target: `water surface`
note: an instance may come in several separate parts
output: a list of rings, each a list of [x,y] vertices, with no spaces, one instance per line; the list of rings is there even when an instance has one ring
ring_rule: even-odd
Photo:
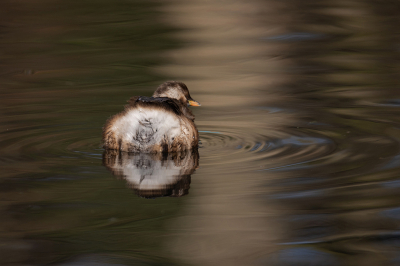
[[[399,230],[400,222],[400,139],[399,50],[399,4],[388,1],[282,1],[266,0],[236,1],[115,1],[111,3],[92,1],[21,1],[3,1],[0,5],[0,217],[0,264],[5,265],[397,265],[400,260]],[[187,84],[192,96],[203,105],[193,109],[201,141],[199,150],[181,157],[119,154],[106,154],[101,147],[101,127],[110,116],[122,110],[126,100],[135,95],[150,96],[157,86],[165,80],[181,80]]]

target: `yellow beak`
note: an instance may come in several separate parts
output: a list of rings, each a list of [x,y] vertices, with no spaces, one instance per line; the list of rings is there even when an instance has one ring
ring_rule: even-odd
[[[200,106],[202,105],[198,102],[193,100],[189,100],[188,103],[188,105],[193,106]]]

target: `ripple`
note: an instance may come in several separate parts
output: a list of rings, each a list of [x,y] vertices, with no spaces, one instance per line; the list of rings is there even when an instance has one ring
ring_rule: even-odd
[[[208,154],[202,160],[200,165],[217,165],[226,164],[236,169],[248,170],[252,168],[254,170],[267,169],[271,170],[290,166],[284,164],[284,160],[292,162],[291,167],[301,164],[320,157],[332,151],[335,147],[334,141],[324,136],[304,134],[299,131],[283,130],[262,129],[249,132],[243,127],[221,127],[202,125],[202,129],[208,129],[199,131],[200,137],[200,152]]]
[[[15,119],[5,128],[0,128],[0,165],[9,169],[3,177],[17,176],[21,174],[33,176],[36,173],[41,173],[48,172],[52,168],[60,169],[65,168],[73,169],[94,159],[101,160],[102,154],[102,150],[100,147],[100,137],[101,129],[77,123],[61,123],[50,124],[42,122],[46,117],[44,114],[41,119],[26,121],[21,121],[18,116],[12,118]]]

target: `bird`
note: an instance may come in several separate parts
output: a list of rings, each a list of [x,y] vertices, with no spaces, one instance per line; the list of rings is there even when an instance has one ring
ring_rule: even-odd
[[[107,150],[117,150],[125,152],[142,153],[161,153],[180,152],[197,148],[198,144],[199,136],[197,128],[194,122],[195,117],[188,106],[201,106],[199,102],[195,101],[190,95],[187,87],[183,82],[171,81],[167,81],[160,85],[151,97],[141,96],[135,96],[130,98],[123,111],[109,118],[103,128],[102,141],[103,139],[103,148]]]

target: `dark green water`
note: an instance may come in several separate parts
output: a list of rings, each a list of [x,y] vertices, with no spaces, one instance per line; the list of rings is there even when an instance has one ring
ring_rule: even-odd
[[[0,265],[55,265],[59,266],[104,265],[398,265],[400,261],[400,29],[400,4],[394,1],[277,1],[273,0],[229,1],[84,1],[5,0],[0,5]],[[110,116],[122,110],[126,100],[135,95],[150,96],[157,86],[167,80],[179,80],[187,83],[192,96],[203,105],[193,109],[202,144],[197,153],[185,158],[158,158],[103,155],[101,144],[101,128]],[[144,162],[164,188],[150,195],[137,185],[137,173],[131,169]]]

